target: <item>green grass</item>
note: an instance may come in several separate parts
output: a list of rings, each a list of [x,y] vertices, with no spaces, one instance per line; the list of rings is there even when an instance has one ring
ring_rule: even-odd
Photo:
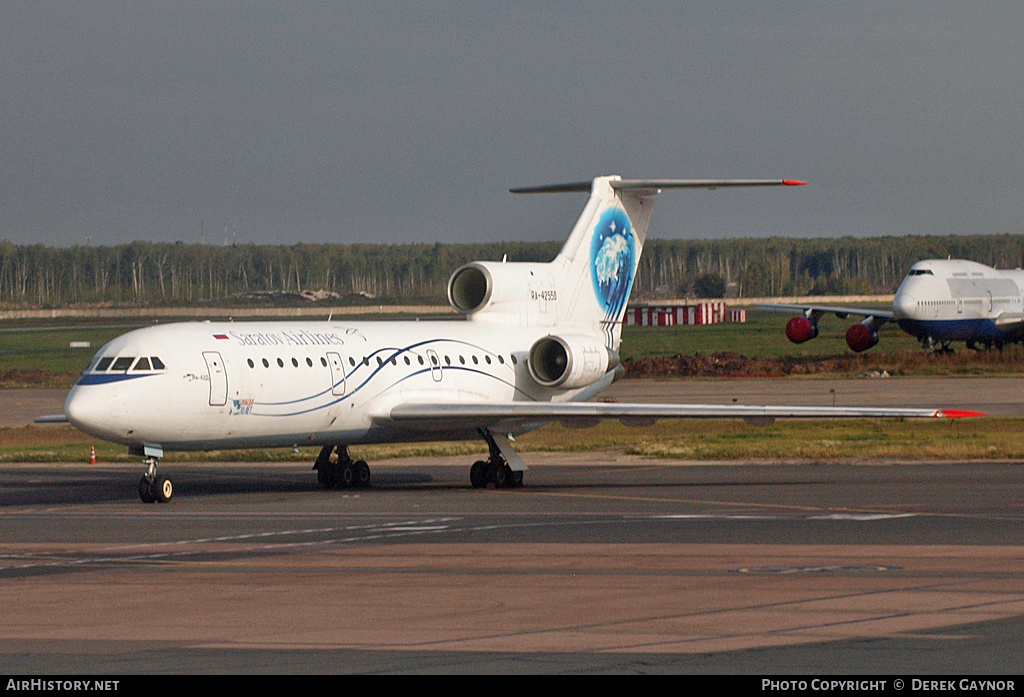
[[[518,438],[515,445],[520,452],[589,452],[610,450],[647,457],[703,461],[754,461],[768,459],[814,461],[899,459],[924,460],[1024,459],[1024,439],[1019,437],[1024,427],[1019,419],[981,418],[961,420],[934,419],[910,420],[889,419],[779,420],[773,426],[757,427],[735,419],[664,420],[646,428],[630,428],[616,422],[605,422],[589,429],[569,429],[554,424]],[[101,462],[138,462],[140,458],[128,455],[124,446],[98,442],[66,425],[0,428],[0,462],[87,462],[93,445]],[[482,442],[466,441],[352,447],[352,455],[371,461],[399,457],[465,455],[468,459],[487,450]],[[313,462],[319,448],[282,449],[168,453],[165,461],[240,461]]]

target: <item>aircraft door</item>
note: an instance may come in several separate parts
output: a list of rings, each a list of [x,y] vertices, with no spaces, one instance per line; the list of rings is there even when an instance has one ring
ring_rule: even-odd
[[[209,406],[223,406],[227,403],[228,385],[226,371],[223,360],[219,352],[211,351],[203,352],[203,356],[207,365],[209,377],[210,390],[209,401]]]
[[[956,299],[956,310],[958,314],[963,314],[964,308],[964,298],[960,297]]]
[[[426,352],[427,357],[430,364],[431,373],[432,377],[435,382],[441,382],[443,377],[441,362],[437,353],[432,349],[428,349]]]
[[[327,356],[332,378],[332,394],[338,396],[345,395],[346,377],[344,366],[339,353],[329,352]]]

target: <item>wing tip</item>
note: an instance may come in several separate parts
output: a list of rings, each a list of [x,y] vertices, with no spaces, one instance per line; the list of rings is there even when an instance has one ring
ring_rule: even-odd
[[[967,410],[949,409],[941,409],[935,411],[934,416],[938,418],[970,418],[987,416],[987,413]]]
[[[801,186],[806,185],[809,183],[801,180],[789,179],[783,179],[781,184],[788,186]]]

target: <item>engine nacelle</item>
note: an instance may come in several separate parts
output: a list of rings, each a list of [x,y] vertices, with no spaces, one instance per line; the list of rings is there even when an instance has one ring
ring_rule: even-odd
[[[846,332],[845,339],[847,344],[851,350],[858,353],[866,350],[874,346],[878,343],[879,339],[877,332],[870,327],[862,323],[852,325]]]
[[[457,310],[466,314],[489,313],[502,313],[510,319],[535,310],[539,300],[557,300],[557,293],[549,264],[527,262],[506,263],[475,261],[458,268],[449,279],[448,296],[450,304]]]
[[[787,323],[785,330],[786,337],[793,343],[799,344],[814,338],[818,336],[818,329],[817,324],[806,317],[801,315],[791,318]]]
[[[620,364],[616,353],[605,346],[598,339],[584,336],[561,336],[549,335],[536,341],[531,348],[528,355],[528,369],[534,380],[543,386],[550,387],[576,388],[590,385]]]

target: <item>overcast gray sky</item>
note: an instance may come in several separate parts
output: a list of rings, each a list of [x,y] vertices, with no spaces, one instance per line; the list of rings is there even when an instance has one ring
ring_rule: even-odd
[[[1024,113],[1024,2],[865,1],[843,2],[455,2],[49,2],[33,0],[0,3],[0,239],[49,245],[118,244],[134,240],[279,243],[434,242],[562,239],[585,202],[582,195],[511,196],[507,188],[587,179],[603,173],[635,177],[783,177],[809,180],[810,186],[791,189],[666,192],[657,202],[650,235],[662,238],[1014,233],[1021,230],[1022,127]]]

